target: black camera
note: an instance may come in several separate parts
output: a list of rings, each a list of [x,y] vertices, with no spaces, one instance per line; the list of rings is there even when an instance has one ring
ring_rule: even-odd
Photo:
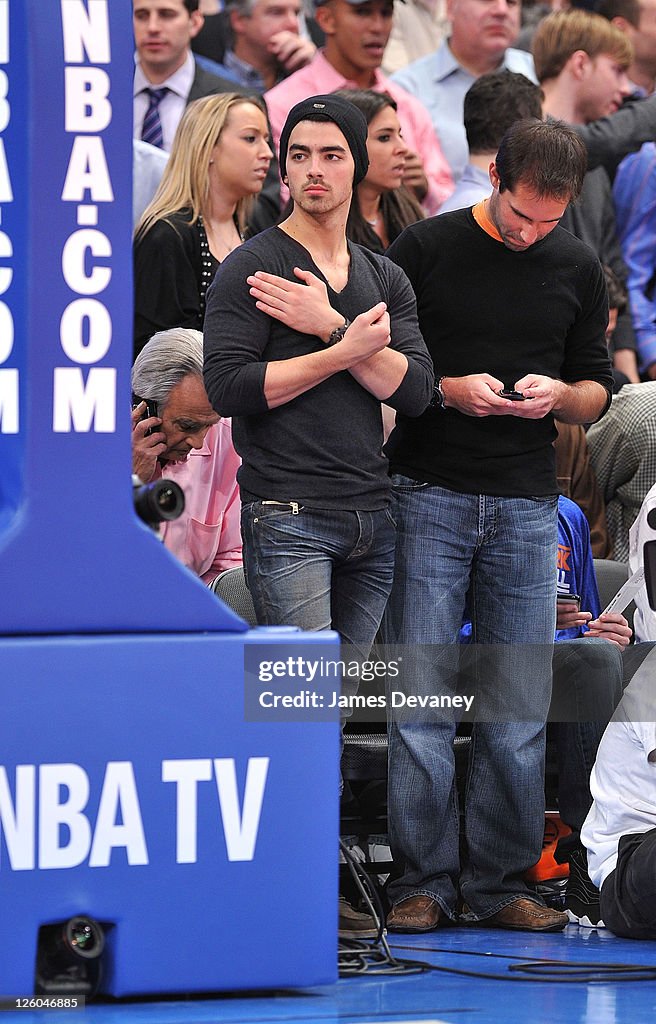
[[[155,530],[161,522],[175,520],[183,513],[185,506],[184,493],[179,485],[173,481],[162,478],[150,483],[144,484],[134,484],[133,489],[133,498],[135,510],[142,521]]]
[[[103,927],[94,919],[88,916],[79,915],[63,922],[42,926],[39,930],[35,979],[35,992],[39,995],[81,995],[91,998],[98,992],[102,977],[102,957],[105,947],[105,936]]]

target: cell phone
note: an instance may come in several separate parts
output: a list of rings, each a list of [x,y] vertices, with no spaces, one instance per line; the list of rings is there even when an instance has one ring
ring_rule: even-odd
[[[580,595],[573,594],[557,593],[557,602],[575,603],[580,611],[581,601]]]
[[[132,396],[132,408],[133,410],[139,406],[143,402],[146,404],[146,410],[141,418],[141,419],[145,419],[153,417],[158,417],[158,405],[154,400],[148,399],[143,399],[133,393]],[[144,436],[148,436],[153,433],[155,428],[150,428],[145,432]]]
[[[645,583],[645,571],[644,566],[640,566],[623,585],[613,598],[603,610],[602,614],[613,612],[623,613]]]
[[[498,392],[498,395],[503,398],[513,401],[522,401],[526,400],[525,395],[520,392],[513,389],[506,389],[504,388]]]

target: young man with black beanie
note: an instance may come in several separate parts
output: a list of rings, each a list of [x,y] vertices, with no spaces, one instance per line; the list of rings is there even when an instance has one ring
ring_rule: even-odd
[[[392,586],[395,538],[386,461],[383,452],[381,401],[409,416],[419,415],[429,403],[433,381],[432,364],[418,328],[415,298],[405,274],[390,261],[346,240],[345,228],[353,189],[367,172],[366,122],[360,111],[347,100],[329,95],[312,97],[292,107],[281,135],[280,168],[295,203],[291,215],[280,225],[261,233],[235,250],[221,265],[208,295],[205,329],[205,383],[214,410],[233,419],[233,440],[243,463],[238,475],[241,493],[245,575],[261,625],[293,625],[312,631],[333,628],[366,659]],[[340,935],[367,934],[373,922],[340,903]]]

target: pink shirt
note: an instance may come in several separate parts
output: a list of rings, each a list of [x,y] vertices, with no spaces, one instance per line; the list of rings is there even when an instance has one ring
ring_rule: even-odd
[[[418,154],[422,161],[429,187],[423,205],[429,214],[434,214],[442,203],[450,196],[455,187],[450,169],[435,133],[429,113],[421,102],[400,86],[385,76],[379,69],[375,69],[372,90],[388,92],[397,103],[399,119],[404,139],[410,149]],[[314,95],[330,93],[338,89],[358,88],[356,83],[343,78],[326,59],[321,49],[310,63],[285,79],[265,93],[265,97],[276,151],[278,151],[281,131],[291,107],[301,100]],[[289,194],[283,185],[283,205]]]
[[[222,419],[207,432],[203,448],[192,450],[185,461],[166,465],[162,470],[162,476],[178,483],[185,493],[185,510],[179,519],[162,524],[161,533],[165,546],[208,585],[222,570],[242,564],[240,524],[240,502],[236,474],[241,462],[232,444],[231,419]]]

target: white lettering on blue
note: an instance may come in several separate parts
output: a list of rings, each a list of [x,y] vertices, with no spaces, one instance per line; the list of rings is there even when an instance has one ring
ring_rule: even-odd
[[[95,0],[87,5],[80,0],[61,0],[65,69],[64,80],[65,100],[64,123],[66,132],[74,136],[61,196],[63,201],[78,204],[77,225],[88,225],[72,232],[64,244],[62,254],[62,273],[67,286],[79,296],[99,296],[94,299],[76,298],[65,307],[60,319],[60,340],[63,352],[75,366],[55,367],[53,375],[53,431],[113,433],[116,428],[116,368],[94,366],[108,355],[112,341],[112,321],[110,313],[100,297],[112,280],[112,266],[106,262],[112,258],[112,245],[105,233],[98,227],[98,204],[114,202],[114,194],[102,134],[112,122],[111,81],[107,71],[97,65],[110,63],[111,51],[107,0]],[[91,366],[85,376],[81,368]]]
[[[134,767],[131,761],[111,761],[106,763],[94,822],[89,813],[89,804],[95,806],[89,774],[80,764],[68,763],[17,765],[12,779],[6,767],[0,764],[0,840],[4,839],[9,867],[12,871],[70,869],[86,863],[93,868],[109,868],[115,850],[122,850],[129,866],[148,865],[149,855]],[[161,762],[161,780],[176,786],[175,833],[175,858],[177,863],[192,864],[198,860],[198,785],[215,779],[219,813],[229,862],[252,861],[255,855],[269,768],[269,757],[249,757],[247,763],[243,794],[240,799],[236,761],[232,758],[167,759]],[[212,790],[204,790],[204,800],[210,796]]]
[[[0,434],[19,433],[19,376],[17,368],[0,369]],[[1,135],[10,126],[11,112],[9,100],[9,79],[6,71],[0,69],[0,203],[13,203],[13,191],[4,140]],[[4,301],[0,301],[0,367],[10,358],[14,345],[14,323],[12,311]],[[0,264],[0,295],[4,295],[9,289],[13,280],[13,247],[11,239],[5,231],[0,230],[0,261],[8,260],[8,265]],[[0,0],[0,65],[8,65],[10,55],[9,32],[9,0]],[[3,214],[0,209],[0,223]]]

